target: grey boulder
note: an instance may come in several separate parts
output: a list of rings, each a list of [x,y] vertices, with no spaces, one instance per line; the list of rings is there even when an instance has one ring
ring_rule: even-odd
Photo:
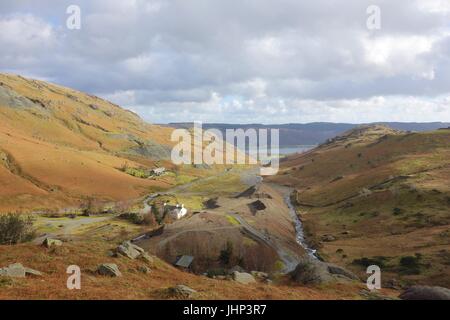
[[[122,276],[122,275],[117,265],[112,263],[104,263],[99,266],[97,270],[100,275],[102,275],[114,277],[118,277]]]
[[[412,286],[402,293],[399,297],[403,300],[450,300],[450,289],[442,287],[434,286]]]
[[[246,284],[255,283],[256,281],[254,276],[248,273],[235,271],[232,274],[232,276],[233,280],[237,282],[242,284]]]

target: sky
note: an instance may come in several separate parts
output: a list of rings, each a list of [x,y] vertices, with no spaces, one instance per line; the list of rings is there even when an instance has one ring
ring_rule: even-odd
[[[0,5],[0,71],[49,81],[100,96],[135,112],[147,121],[154,123],[195,121],[233,123],[304,123],[317,121],[363,123],[381,121],[423,122],[450,121],[450,0],[348,0],[344,1],[332,0],[301,1],[297,0],[148,0],[80,0],[1,0]],[[81,29],[69,29],[66,22],[70,15],[66,11],[71,4],[80,7]],[[374,5],[379,9],[379,17],[369,7]],[[379,28],[367,27],[372,25],[379,20]]]

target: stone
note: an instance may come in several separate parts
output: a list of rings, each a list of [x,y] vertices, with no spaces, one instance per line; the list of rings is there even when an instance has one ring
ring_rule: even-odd
[[[313,259],[309,257],[303,257],[299,262],[295,269],[289,274],[294,282],[304,285],[325,283],[333,280],[333,278],[328,271],[327,265],[317,260]]]
[[[118,277],[122,276],[122,275],[117,265],[112,263],[104,263],[99,266],[97,272],[101,275],[109,276],[114,277]]]
[[[53,246],[62,246],[63,242],[60,240],[49,238],[45,238],[44,242],[43,240],[43,245],[48,248],[52,247]]]
[[[12,264],[7,267],[0,269],[0,275],[3,276],[17,278],[24,278],[26,275],[26,271],[22,264],[18,263],[14,263],[16,264]]]
[[[3,276],[15,278],[23,278],[27,276],[25,275],[42,276],[42,272],[29,268],[25,267],[20,263],[16,263],[0,269],[0,276]]]
[[[442,287],[434,286],[412,286],[405,291],[400,295],[400,299],[405,300],[450,300],[450,289]]]
[[[246,270],[241,267],[242,266],[237,265],[228,270],[229,275],[230,274],[234,274],[232,273],[236,271],[241,272],[246,272]]]
[[[249,273],[234,271],[232,275],[233,280],[237,282],[242,284],[246,284],[255,283],[256,281],[253,275],[249,274]]]
[[[330,274],[343,276],[346,278],[353,280],[360,281],[359,277],[357,276],[356,275],[340,266],[329,263],[327,264],[328,270],[328,271]]]
[[[42,273],[39,271],[29,268],[26,267],[25,270],[26,275],[38,276],[42,276]]]
[[[117,247],[116,252],[121,255],[125,256],[131,259],[135,259],[144,255],[146,255],[145,250],[129,241],[126,241]]]
[[[197,291],[187,286],[183,285],[177,285],[177,286],[169,288],[168,291],[169,295],[182,298],[190,298],[195,295]]]

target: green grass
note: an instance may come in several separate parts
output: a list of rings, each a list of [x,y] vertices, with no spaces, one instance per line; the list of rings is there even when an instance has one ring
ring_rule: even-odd
[[[237,226],[241,225],[240,224],[238,220],[234,217],[230,215],[226,215],[227,220],[231,223],[230,224]]]

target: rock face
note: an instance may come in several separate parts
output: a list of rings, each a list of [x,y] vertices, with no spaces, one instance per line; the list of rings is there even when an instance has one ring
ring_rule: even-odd
[[[409,288],[404,292],[400,296],[401,299],[406,300],[450,300],[450,289],[445,288],[436,286],[432,287],[433,286],[414,286]]]
[[[107,263],[99,265],[98,270],[97,270],[100,275],[102,275],[114,277],[118,277],[122,276],[122,275],[117,265],[112,263]]]
[[[60,240],[48,238],[46,238],[43,242],[42,244],[46,247],[49,248],[53,246],[62,246],[63,242]]]
[[[177,285],[177,286],[169,288],[168,291],[169,295],[176,297],[183,298],[190,298],[195,295],[195,294],[197,291],[184,285]]]
[[[255,283],[256,281],[253,275],[249,274],[249,273],[234,271],[232,274],[232,276],[233,280],[237,282],[242,284],[246,284]]]
[[[43,274],[42,273],[36,270],[29,268],[25,267],[21,264],[20,263],[16,263],[8,266],[4,268],[0,268],[0,276],[12,277],[17,278],[23,278],[27,276],[25,275],[41,276]]]

